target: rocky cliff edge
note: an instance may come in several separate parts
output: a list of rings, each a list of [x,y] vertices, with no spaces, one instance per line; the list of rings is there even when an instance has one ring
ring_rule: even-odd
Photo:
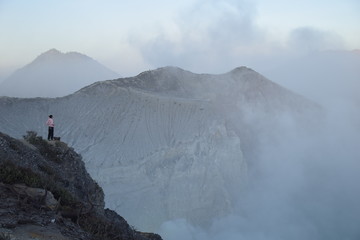
[[[103,191],[87,172],[83,163],[81,156],[63,142],[59,141],[45,141],[35,133],[30,131],[25,135],[23,140],[18,140],[0,132],[0,239],[10,240],[45,239],[68,240],[73,239],[90,240],[105,239],[138,240],[162,240],[158,234],[138,232],[120,216],[112,210],[104,209],[104,195]]]

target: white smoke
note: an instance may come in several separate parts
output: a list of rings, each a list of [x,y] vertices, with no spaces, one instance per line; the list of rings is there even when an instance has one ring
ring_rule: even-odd
[[[234,211],[229,215],[223,218],[213,219],[211,227],[205,228],[191,225],[183,219],[165,222],[159,231],[165,240],[189,239],[198,240],[218,240],[222,239],[231,240],[303,240],[360,239],[360,134],[360,114],[358,101],[344,95],[330,101],[330,96],[326,96],[322,102],[329,101],[324,107],[326,114],[325,118],[321,120],[321,125],[309,133],[303,129],[291,129],[291,125],[287,124],[277,131],[277,141],[263,141],[261,145],[258,160],[249,171],[249,182],[247,191],[240,194]]]
[[[301,27],[293,30],[290,34],[288,41],[288,46],[294,51],[302,53],[310,53],[316,51],[320,51],[338,49],[344,49],[344,42],[342,38],[336,33],[327,31],[323,31],[309,27]]]
[[[339,115],[332,116],[325,127],[314,134],[305,136],[297,133],[284,134],[282,143],[263,145],[260,161],[251,172],[249,182],[248,191],[240,197],[235,212],[225,218],[213,220],[212,226],[208,229],[193,226],[184,220],[163,223],[160,233],[167,240],[185,239],[204,240],[221,239],[234,240],[244,239],[248,240],[275,239],[359,239],[360,235],[359,223],[360,219],[360,189],[359,185],[360,175],[360,138],[357,134],[360,130],[359,125],[342,115],[343,121],[339,121]]]

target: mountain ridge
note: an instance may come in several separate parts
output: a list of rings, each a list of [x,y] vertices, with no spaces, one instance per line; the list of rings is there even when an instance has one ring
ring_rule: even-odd
[[[240,68],[221,75],[197,74],[171,67],[144,72],[135,77],[97,82],[65,97],[49,99],[42,98],[32,99],[22,99],[0,98],[0,131],[16,136],[29,129],[45,135],[44,116],[52,114],[56,123],[55,134],[60,136],[82,155],[90,175],[100,183],[106,193],[106,205],[122,214],[130,223],[148,231],[156,229],[165,221],[178,218],[184,218],[197,224],[205,224],[214,217],[223,216],[231,211],[236,199],[246,185],[247,169],[256,159],[257,145],[266,139],[273,139],[279,122],[286,120],[296,124],[311,125],[309,113],[319,112],[319,106],[271,82],[251,69]],[[17,125],[18,119],[27,119],[19,126]]]

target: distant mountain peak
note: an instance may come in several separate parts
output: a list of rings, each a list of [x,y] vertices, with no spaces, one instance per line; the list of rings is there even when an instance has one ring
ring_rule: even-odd
[[[62,54],[61,51],[58,50],[54,48],[51,49],[47,51],[40,55],[51,55],[58,54]]]
[[[139,74],[139,76],[149,74],[149,73],[154,74],[164,74],[180,72],[189,72],[179,67],[173,66],[165,66],[155,69],[146,71]]]
[[[84,54],[73,51],[65,53],[62,52],[54,48],[51,49],[43,53],[36,58],[33,62],[42,61],[54,60],[69,59],[85,59],[89,60],[92,59],[92,58]]]
[[[51,49],[41,54],[36,58],[34,60],[32,63],[40,61],[47,61],[51,59],[56,59],[60,58],[64,54],[58,50],[54,48],[52,49]]]
[[[77,52],[72,52],[64,53],[54,48],[53,48],[41,54],[30,63],[15,72],[1,83],[0,91],[0,95],[4,95],[16,97],[61,97],[72,93],[84,87],[97,81],[101,81],[105,80],[118,78],[120,75],[107,68],[92,58]]]
[[[84,54],[78,52],[72,51],[70,52],[68,52],[63,55],[71,57],[83,58],[92,59],[92,58]]]
[[[241,67],[237,67],[232,70],[231,73],[237,73],[239,72],[250,71],[248,70],[252,71],[253,71],[253,70],[245,66],[239,66]]]

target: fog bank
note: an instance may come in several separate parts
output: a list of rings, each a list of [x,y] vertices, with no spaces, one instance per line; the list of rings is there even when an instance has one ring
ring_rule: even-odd
[[[239,200],[233,213],[224,218],[214,219],[211,226],[206,229],[197,226],[193,226],[182,219],[164,223],[159,231],[165,240],[189,239],[198,240],[213,240],[217,239],[236,240],[242,239],[251,240],[267,240],[292,239],[296,240],[311,239],[317,240],[322,239],[360,239],[360,185],[360,117],[357,100],[345,95],[339,96],[323,106],[326,113],[321,125],[309,133],[300,129],[289,129],[288,125],[277,131],[277,138],[281,141],[265,141],[261,143],[258,162],[249,171],[249,182],[247,192],[239,194]]]

